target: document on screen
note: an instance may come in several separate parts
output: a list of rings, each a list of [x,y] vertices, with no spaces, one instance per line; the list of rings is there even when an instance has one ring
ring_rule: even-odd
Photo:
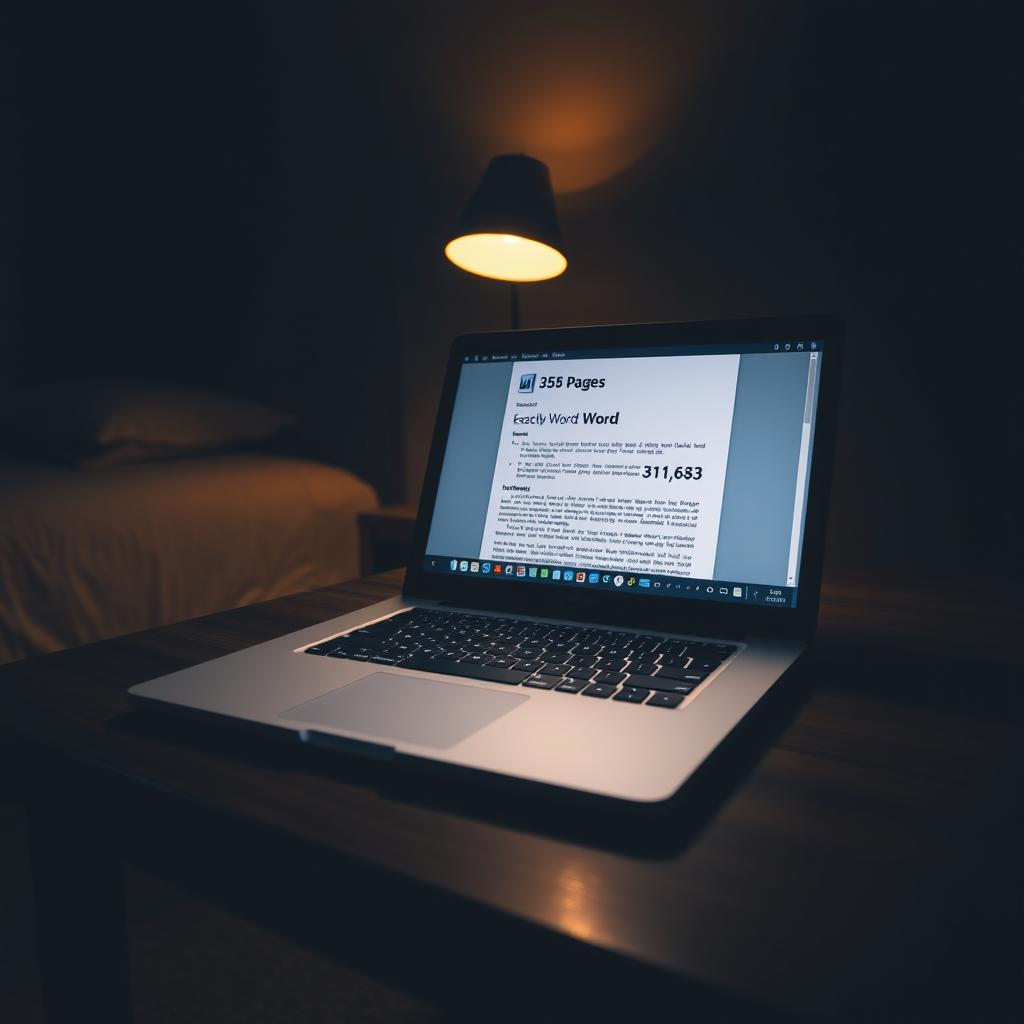
[[[516,362],[513,368],[485,522],[481,557],[506,562],[526,562],[712,579],[713,575],[739,365],[739,354]]]

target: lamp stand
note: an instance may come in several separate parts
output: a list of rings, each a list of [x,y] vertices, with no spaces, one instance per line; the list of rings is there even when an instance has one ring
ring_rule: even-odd
[[[520,330],[519,297],[517,283],[510,283],[510,313],[511,329],[516,330]]]

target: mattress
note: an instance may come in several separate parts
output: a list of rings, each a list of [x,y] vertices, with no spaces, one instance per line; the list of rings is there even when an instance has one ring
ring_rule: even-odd
[[[373,487],[345,470],[303,459],[257,454],[231,454],[89,470],[0,462],[0,663],[334,583],[358,575],[357,513],[379,505]]]

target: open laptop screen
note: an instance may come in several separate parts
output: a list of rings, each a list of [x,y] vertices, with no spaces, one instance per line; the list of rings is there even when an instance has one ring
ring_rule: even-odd
[[[422,570],[519,585],[603,589],[645,595],[795,609],[821,369],[826,342],[782,340],[724,345],[525,352],[466,356],[461,368]]]

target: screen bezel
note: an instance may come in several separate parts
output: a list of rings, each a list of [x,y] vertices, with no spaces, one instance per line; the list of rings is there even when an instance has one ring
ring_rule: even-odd
[[[838,403],[838,389],[844,331],[842,319],[834,316],[804,316],[720,321],[612,325],[468,334],[454,340],[449,358],[419,506],[412,557],[402,590],[405,600],[433,600],[455,606],[609,624],[629,628],[719,636],[772,635],[811,639],[817,619]],[[796,609],[726,604],[690,598],[518,584],[512,581],[424,572],[422,567],[461,368],[467,355],[529,350],[563,350],[690,345],[731,345],[743,342],[808,342],[814,340],[823,342],[816,417]]]

